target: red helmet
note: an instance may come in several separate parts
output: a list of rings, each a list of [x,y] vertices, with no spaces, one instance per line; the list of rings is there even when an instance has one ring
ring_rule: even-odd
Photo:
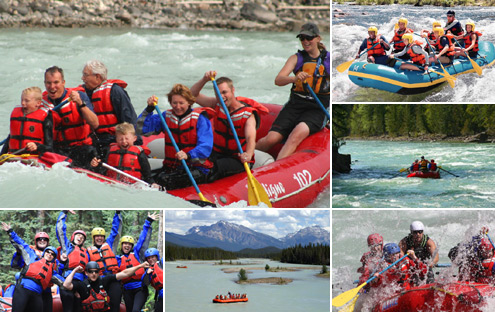
[[[75,235],[78,234],[82,234],[84,236],[84,240],[86,240],[87,236],[85,232],[82,230],[77,230],[73,232],[71,236],[71,242],[75,241],[74,240]]]
[[[480,244],[479,246],[481,251],[488,251],[493,250],[493,247],[491,243],[487,238],[483,238],[480,242]]]
[[[383,237],[380,235],[376,233],[368,236],[367,240],[368,246],[370,246],[378,244],[383,245]]]
[[[49,235],[45,232],[38,232],[35,236],[35,241],[36,243],[37,239],[42,238],[46,238],[49,242]]]
[[[431,162],[434,162],[434,159],[431,159]]]

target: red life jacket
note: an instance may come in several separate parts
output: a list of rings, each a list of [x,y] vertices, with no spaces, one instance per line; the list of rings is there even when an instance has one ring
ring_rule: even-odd
[[[412,167],[412,171],[419,171],[420,166],[419,163],[413,163]]]
[[[94,111],[98,118],[99,124],[98,128],[96,129],[96,133],[109,133],[113,135],[115,134],[115,127],[119,122],[115,113],[113,105],[112,106],[110,95],[113,84],[117,84],[123,88],[127,87],[127,83],[121,80],[115,79],[108,79],[95,89],[92,95],[91,100],[94,107]]]
[[[196,147],[197,141],[197,123],[200,115],[203,115],[209,119],[213,117],[216,112],[210,108],[196,108],[186,116],[179,120],[177,116],[173,114],[172,110],[168,110],[166,113],[166,121],[169,128],[179,149],[187,153],[188,152]],[[176,151],[168,135],[165,135],[165,158],[163,162],[164,166],[175,168],[181,163],[175,157]],[[201,159],[197,162],[193,163],[194,166],[207,168],[209,169],[213,167],[213,163],[208,159]]]
[[[416,42],[407,47],[407,53],[410,57],[412,62],[419,65],[423,65],[426,63],[425,58],[426,57],[422,54],[416,54],[413,50],[413,46],[417,46],[421,48],[421,45]]]
[[[437,164],[432,162],[430,162],[430,170],[432,171],[436,171],[437,169]]]
[[[157,261],[152,268],[153,270],[153,272],[151,274],[150,283],[153,288],[155,288],[155,290],[159,290],[163,288],[163,268],[161,267],[160,266],[158,261]]]
[[[108,295],[104,289],[102,285],[100,285],[98,294],[95,292],[87,280],[83,280],[87,285],[90,294],[89,297],[82,301],[82,311],[94,312],[99,311],[106,311],[110,310],[110,299]]]
[[[477,283],[492,284],[495,282],[495,277],[493,274],[493,267],[495,262],[495,258],[493,256],[492,258],[483,260],[482,265],[482,269],[478,272],[476,281]]]
[[[37,257],[36,261],[37,260],[42,258],[43,251],[38,249],[37,249],[35,245],[29,245],[29,247],[33,250],[34,250],[35,253]]]
[[[143,150],[147,156],[151,151],[146,147],[138,146],[132,146],[127,149],[122,149],[115,143],[110,144],[110,149],[108,153],[108,157],[107,161],[109,165],[114,167],[139,179],[142,177],[141,170],[141,166],[138,159],[139,155]],[[108,170],[106,174],[108,177],[128,183],[132,184],[137,182],[133,180],[121,175],[113,170]]]
[[[454,55],[454,45],[452,44],[452,40],[450,40],[454,37],[451,35],[445,35],[447,36],[442,36],[439,38],[437,40],[434,46],[435,46],[436,49],[438,53],[439,52],[443,50],[444,46],[441,45],[442,38],[445,37],[447,38],[449,43],[449,47],[447,51],[448,52],[443,55],[450,56]]]
[[[49,114],[43,109],[39,109],[24,116],[24,114],[21,107],[15,107],[10,118],[10,128],[9,151],[10,152],[16,151],[25,147],[28,142],[33,142],[43,144],[44,139],[43,123]]]
[[[379,34],[374,38],[376,39],[372,40],[369,37],[367,40],[367,49],[369,49],[367,52],[368,56],[377,56],[386,55],[386,52],[382,45],[382,44],[379,43],[381,35]],[[376,43],[377,45],[373,47]]]
[[[411,273],[414,268],[415,264],[411,259],[407,258],[393,267],[383,274],[383,277],[379,279],[379,282],[372,286],[376,287],[393,283],[396,284],[400,284],[403,290],[409,290],[413,285],[411,278]]]
[[[58,145],[73,146],[90,145],[92,144],[92,140],[90,136],[91,130],[90,126],[79,112],[78,105],[71,100],[53,113],[54,123],[54,143]],[[43,105],[53,108],[54,105],[48,95],[47,90],[43,94]],[[72,89],[67,89],[66,96],[62,101],[65,101],[70,95],[71,91],[85,91],[80,87]]]
[[[465,45],[466,48],[472,45],[472,40],[471,36],[474,34],[476,35],[476,39],[475,44],[471,50],[469,51],[478,52],[479,50],[478,44],[479,40],[479,37],[483,35],[480,32],[476,31],[474,32],[466,33],[466,34],[463,39],[464,39]]]
[[[116,257],[108,243],[105,242],[100,248],[99,251],[96,246],[92,246],[87,249],[90,257],[88,260],[97,262],[100,268],[100,275],[103,275],[104,268],[105,268],[115,274],[119,272],[119,269]]]
[[[66,264],[64,268],[64,272],[66,270],[72,270],[76,268],[81,265],[84,269],[89,260],[86,248],[78,246],[79,245],[74,245],[74,247],[68,255],[67,254],[68,259]],[[61,253],[61,246],[59,246],[58,248],[57,246],[58,253],[59,257]]]
[[[133,267],[141,264],[135,256],[133,252],[131,252],[128,256],[124,255],[121,256],[121,260],[120,271],[124,271],[125,269]],[[129,282],[140,281],[142,277],[145,273],[145,269],[144,268],[140,268],[131,276],[122,280],[122,283],[125,284]]]
[[[42,259],[34,262],[24,267],[22,275],[22,278],[27,278],[32,280],[41,285],[43,290],[47,289],[50,285],[52,276],[54,271],[56,270],[54,262],[49,262],[43,258]]]
[[[398,52],[402,51],[405,47],[405,43],[402,40],[402,36],[406,33],[413,33],[413,30],[409,28],[407,28],[403,31],[400,31],[400,34],[398,29],[394,31],[394,36],[392,39],[394,46],[394,52]]]
[[[219,104],[216,105],[216,117],[213,122],[214,130],[214,144],[213,148],[217,152],[225,155],[236,156],[239,152],[236,141],[232,133],[227,117]],[[259,120],[258,110],[253,107],[247,105],[230,113],[231,118],[239,140],[244,152],[245,150],[246,141],[245,134],[245,124],[248,118],[252,115],[254,115],[256,120],[256,129],[258,129],[260,124],[260,118]],[[257,105],[261,106],[263,105],[259,104]],[[242,102],[246,104],[243,100]],[[239,100],[239,98],[235,98]]]
[[[306,79],[306,81],[316,94],[330,94],[329,79],[329,72],[326,70],[330,70],[325,67],[325,59],[328,53],[325,49],[320,51],[320,55],[316,58],[311,58],[306,51],[298,51],[297,55],[298,57],[298,62],[295,67],[293,72],[296,76],[299,72],[303,71],[309,74],[311,77]],[[292,91],[300,93],[308,93],[304,87],[302,81],[297,81],[293,84]],[[299,61],[299,58],[302,58],[302,61]]]

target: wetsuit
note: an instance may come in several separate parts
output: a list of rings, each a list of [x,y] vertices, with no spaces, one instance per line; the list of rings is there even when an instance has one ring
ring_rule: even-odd
[[[126,311],[133,312],[140,312],[146,302],[148,295],[148,287],[143,285],[141,278],[145,271],[146,270],[142,268],[137,271],[129,278],[122,280],[124,301],[126,306]],[[128,254],[117,255],[116,257],[121,271],[130,267],[138,265],[144,260],[144,253],[148,248],[152,233],[152,225],[153,219],[148,217],[145,222],[139,238],[134,246],[133,251]]]

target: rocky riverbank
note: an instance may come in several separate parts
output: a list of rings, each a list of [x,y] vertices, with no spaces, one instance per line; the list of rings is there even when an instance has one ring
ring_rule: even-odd
[[[260,0],[250,1],[222,0],[218,1],[158,0],[57,0],[0,0],[0,28],[19,28],[23,27],[50,28],[60,27],[67,28],[90,27],[125,27],[148,28],[183,29],[205,30],[220,29],[251,31],[255,30],[264,31],[298,31],[303,23],[310,21],[317,23],[322,34],[329,33],[330,21],[330,0]]]
[[[441,134],[426,134],[415,136],[402,136],[394,137],[386,135],[379,136],[361,137],[348,137],[342,138],[346,141],[352,140],[391,141],[407,141],[414,142],[412,141],[433,142],[440,141],[451,142],[474,143],[495,143],[495,136],[487,134],[486,132],[482,132],[474,135],[458,136],[449,136]]]

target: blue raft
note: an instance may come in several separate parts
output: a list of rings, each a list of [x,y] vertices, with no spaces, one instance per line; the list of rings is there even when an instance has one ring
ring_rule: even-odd
[[[381,65],[365,62],[355,62],[349,67],[348,74],[351,81],[361,87],[368,87],[400,94],[417,94],[422,93],[434,88],[447,80],[444,76],[431,72],[428,73],[420,71],[399,70],[400,62],[398,62],[393,68],[385,65]],[[493,43],[486,41],[479,41],[479,48],[478,57],[473,59],[481,68],[492,66],[495,62],[495,48]],[[475,72],[470,61],[465,57],[455,58],[453,63],[448,65],[443,65],[447,72],[453,76]],[[432,70],[443,73],[442,69],[438,64],[430,67]]]

